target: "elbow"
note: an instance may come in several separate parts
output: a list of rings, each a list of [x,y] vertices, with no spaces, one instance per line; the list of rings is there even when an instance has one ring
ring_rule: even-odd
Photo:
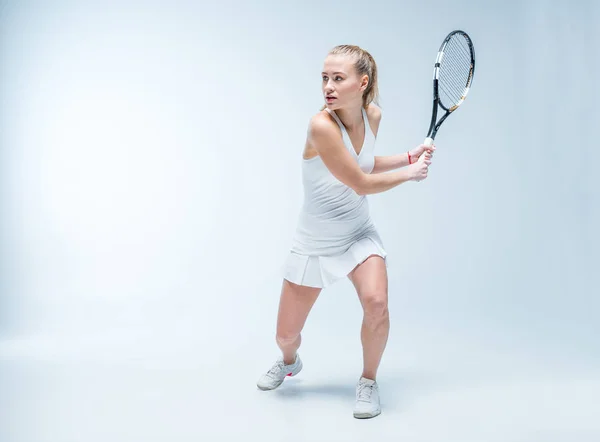
[[[371,192],[369,192],[369,188],[367,180],[363,180],[363,181],[354,186],[353,185],[353,189],[358,195],[362,196],[367,195]]]

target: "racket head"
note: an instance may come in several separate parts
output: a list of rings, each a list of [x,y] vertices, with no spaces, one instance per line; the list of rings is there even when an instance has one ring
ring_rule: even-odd
[[[448,112],[453,112],[463,103],[471,87],[475,71],[475,54],[473,44],[471,39],[467,33],[461,30],[456,30],[449,33],[440,46],[436,60],[434,72],[434,97],[441,107]]]

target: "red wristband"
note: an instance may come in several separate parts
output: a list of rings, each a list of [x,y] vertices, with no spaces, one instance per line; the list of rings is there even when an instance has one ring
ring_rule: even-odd
[[[412,164],[410,152],[407,152],[409,164]]]

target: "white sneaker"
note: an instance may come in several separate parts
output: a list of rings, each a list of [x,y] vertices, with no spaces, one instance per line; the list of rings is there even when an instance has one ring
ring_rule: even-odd
[[[282,356],[278,359],[268,372],[261,376],[257,383],[258,388],[262,390],[271,390],[279,387],[287,376],[295,376],[300,372],[303,366],[302,362],[298,354],[296,354],[296,358],[294,363],[289,365],[284,364]]]
[[[376,381],[361,377],[356,388],[356,402],[354,410],[354,417],[361,419],[375,417],[381,413],[380,401],[378,387]]]

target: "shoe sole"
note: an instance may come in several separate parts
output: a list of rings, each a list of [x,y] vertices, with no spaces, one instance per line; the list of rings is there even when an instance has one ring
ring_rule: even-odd
[[[262,391],[268,391],[273,390],[279,387],[283,382],[282,380],[282,382],[276,385],[277,386],[269,387],[263,387],[257,384],[257,387]]]
[[[354,417],[358,419],[367,419],[375,417],[381,414],[381,410],[378,410],[374,413],[376,414],[370,413],[354,413]]]
[[[283,380],[273,387],[261,387],[261,386],[257,384],[257,386],[260,390],[264,391],[268,391],[273,390],[277,388],[282,384],[285,379],[285,377]],[[292,372],[286,375],[286,377],[291,377],[295,376],[300,373],[301,369],[302,371],[303,365],[301,361],[296,372]]]

